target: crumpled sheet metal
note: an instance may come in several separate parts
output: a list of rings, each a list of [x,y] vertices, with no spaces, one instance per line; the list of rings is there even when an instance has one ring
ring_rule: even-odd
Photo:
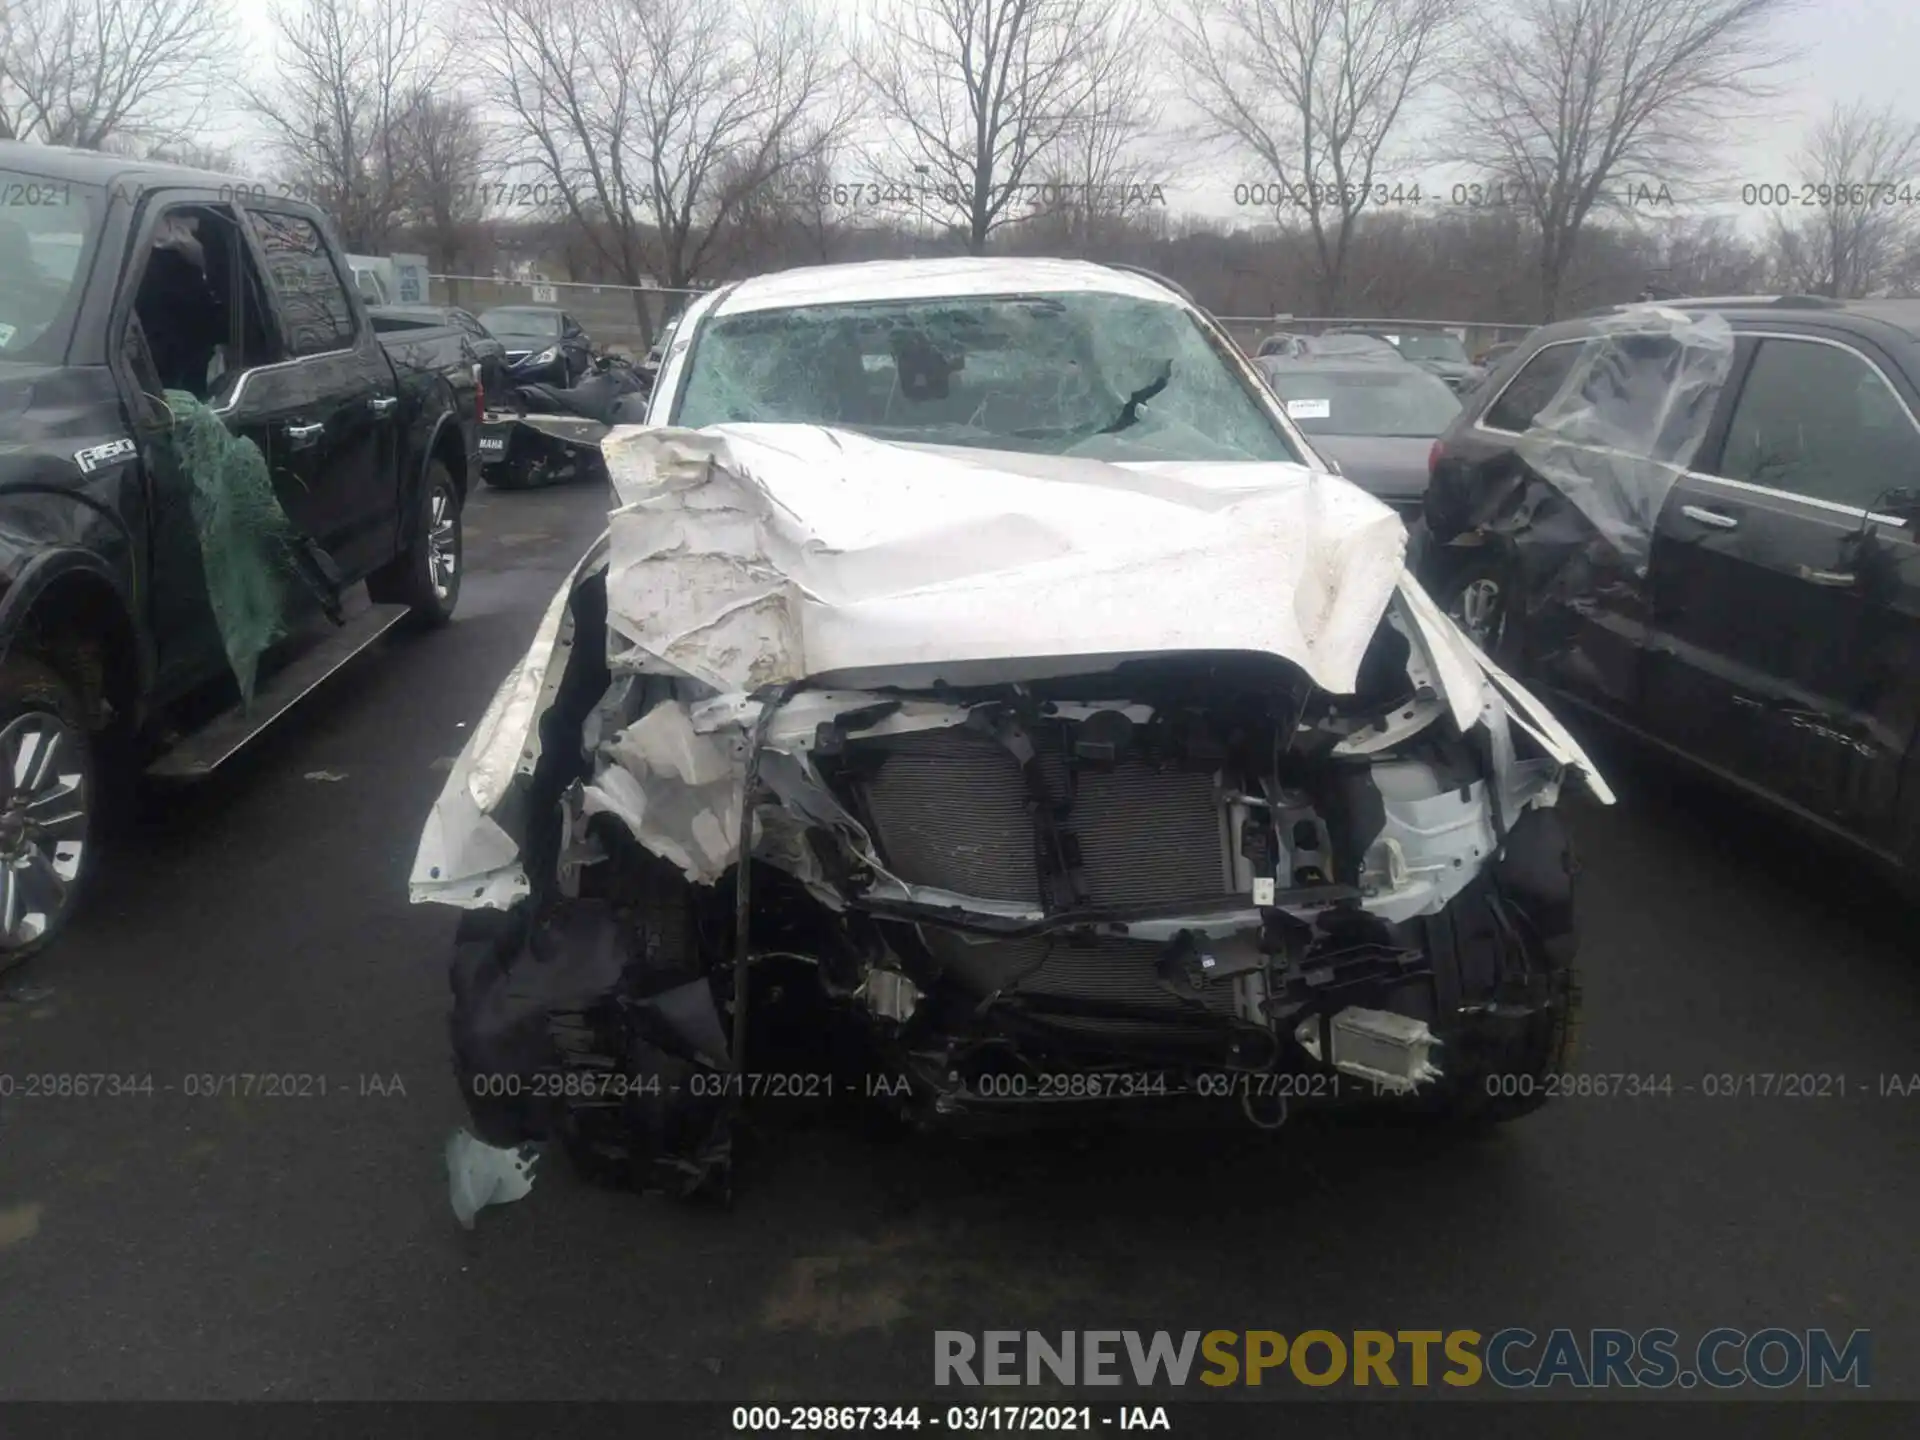
[[[583,813],[612,813],[650,851],[672,862],[697,883],[715,884],[735,860],[746,773],[744,731],[729,735],[696,734],[687,707],[681,702],[662,702],[619,732],[599,752],[594,779],[583,790]]]
[[[1722,316],[1647,306],[1600,318],[1558,391],[1514,445],[1520,461],[1563,494],[1619,553],[1636,578],[1646,576],[1655,525],[1668,495],[1697,453],[1732,365],[1736,337]]]
[[[763,704],[749,691],[820,660],[823,633],[834,661],[871,680],[841,676],[792,698],[769,735],[764,774],[785,807],[755,814],[754,853],[807,880],[811,860],[792,823],[816,801],[803,778],[788,786],[784,758],[804,749],[820,721],[876,701],[859,684],[909,687],[946,673],[950,634],[983,642],[991,581],[999,581],[997,654],[1013,678],[1093,669],[1052,638],[1075,623],[1107,625],[1126,655],[1197,648],[1270,648],[1299,641],[1327,689],[1351,691],[1359,657],[1398,593],[1455,723],[1464,731],[1510,703],[1555,762],[1583,772],[1598,799],[1613,800],[1596,768],[1564,728],[1451,624],[1399,561],[1405,534],[1392,512],[1337,480],[1319,480],[1285,466],[1153,464],[1136,469],[1045,457],[995,457],[993,465],[943,452],[876,444],[836,432],[780,426],[614,433],[607,448],[622,502],[612,528],[561,586],[521,666],[510,676],[456,764],[423,834],[412,877],[413,902],[505,910],[530,889],[517,851],[495,814],[515,771],[529,768],[567,597],[604,560],[608,567],[608,653],[615,670],[693,677],[705,684],[594,743],[597,763],[580,796],[584,810],[615,814],[645,847],[709,884],[735,862],[748,736]],[[1230,575],[1185,572],[1190,556],[1172,547],[1144,551],[1139,572],[1117,568],[1081,591],[1083,607],[1107,614],[1083,622],[1072,606],[1041,608],[1021,583],[1048,564],[1020,560],[1052,543],[1073,559],[1102,534],[1101,517],[1113,500],[1231,519],[1250,498],[1265,523],[1290,513],[1323,522],[1326,551],[1284,568],[1299,546],[1274,551],[1280,576],[1237,588]],[[843,494],[830,461],[863,444],[862,465],[932,466],[943,488],[958,483],[949,462],[973,479],[1016,478],[1027,492],[1051,490],[1034,517],[1017,513],[1006,490],[908,524],[912,506],[864,515],[859,494]],[[912,699],[869,733],[959,723],[954,707]],[[922,602],[978,583],[973,628],[944,626],[938,605]],[[746,456],[761,469],[800,465],[809,483],[758,485],[732,470]],[[843,508],[825,507],[834,548],[798,518],[820,491]],[[1012,549],[1001,572],[982,571],[996,524]],[[1334,616],[1328,626],[1302,625],[1298,598],[1310,594]],[[885,591],[895,573],[920,575],[922,591]],[[1179,580],[1177,601],[1153,586],[1155,575]],[[879,596],[870,603],[831,604],[863,588]],[[1032,658],[1056,649],[1065,656],[1044,673]],[[822,612],[844,608],[853,619],[823,627]],[[976,547],[973,555],[939,555],[939,545]],[[867,493],[886,493],[884,476],[867,476]],[[1359,567],[1343,589],[1334,566]],[[1209,526],[1190,520],[1193,533],[1217,539]],[[970,566],[961,585],[939,578]],[[1238,554],[1253,571],[1267,557]],[[700,581],[676,592],[675,577]],[[1078,508],[1059,493],[1078,489]]]
[[[411,903],[443,903],[469,909],[506,909],[531,892],[521,861],[519,844],[494,816],[517,774],[531,769],[539,718],[548,695],[557,683],[556,660],[565,665],[557,645],[574,589],[606,556],[604,534],[560,585],[542,617],[526,653],[505,678],[456,759],[423,829],[410,877]]]
[[[1125,466],[1081,458],[1008,466],[999,455],[898,445],[824,427],[732,425],[701,429],[617,427],[602,444],[620,506],[610,519],[609,654],[616,671],[676,674],[728,693],[802,678],[858,681],[884,673],[896,684],[1026,678],[1131,656],[1200,649],[1263,651],[1295,662],[1321,688],[1347,694],[1403,568],[1406,533],[1392,510],[1339,480],[1287,464]]]

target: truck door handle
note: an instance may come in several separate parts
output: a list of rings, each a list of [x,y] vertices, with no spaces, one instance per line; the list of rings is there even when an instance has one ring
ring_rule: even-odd
[[[1738,527],[1739,521],[1735,516],[1693,505],[1682,505],[1681,512],[1685,517],[1701,524],[1720,529],[1730,530]]]
[[[1850,587],[1856,583],[1856,575],[1851,572],[1842,572],[1817,570],[1801,564],[1798,570],[1799,578],[1811,584],[1830,587]]]
[[[385,417],[393,411],[398,402],[397,397],[375,397],[370,402],[370,408],[376,417]]]
[[[290,426],[287,432],[290,440],[296,448],[308,446],[315,442],[325,430],[324,421],[311,424]]]

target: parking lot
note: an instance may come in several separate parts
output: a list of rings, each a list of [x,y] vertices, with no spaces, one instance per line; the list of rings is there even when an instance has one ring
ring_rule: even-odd
[[[1085,1143],[881,1141],[763,1115],[748,1145],[735,1209],[723,1215],[589,1188],[554,1161],[528,1197],[460,1230],[449,1209],[441,1147],[463,1112],[446,1059],[448,910],[407,905],[406,878],[422,820],[453,758],[558,582],[603,522],[602,495],[581,489],[478,495],[469,509],[467,587],[453,628],[369,654],[213,784],[147,815],[76,931],[0,1000],[0,1073],[152,1076],[151,1096],[0,1099],[0,1393],[19,1398],[630,1398],[746,1400],[912,1398],[930,1385],[933,1329],[1587,1327],[1871,1329],[1876,1396],[1920,1398],[1920,1306],[1911,1283],[1914,1197],[1920,1193],[1920,984],[1911,917],[1871,880],[1745,808],[1605,746],[1620,806],[1574,812],[1584,871],[1582,1074],[1671,1078],[1670,1094],[1571,1095],[1487,1141],[1448,1147],[1396,1126],[1299,1123],[1277,1134],[1104,1134]],[[302,1076],[291,1094],[245,1097],[199,1077]]]

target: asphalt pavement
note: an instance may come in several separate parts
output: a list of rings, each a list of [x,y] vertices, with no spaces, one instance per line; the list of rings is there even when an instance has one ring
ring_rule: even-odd
[[[405,882],[422,822],[452,760],[561,579],[604,521],[597,491],[479,494],[468,513],[468,579],[451,629],[384,642],[204,787],[154,808],[117,855],[90,912],[55,953],[12,978],[0,1008],[0,1073],[17,1081],[0,1121],[0,1396],[39,1399],[184,1398],[869,1400],[923,1396],[931,1381],[934,1330],[1669,1328],[1872,1330],[1875,1396],[1920,1397],[1913,1226],[1920,1176],[1920,990],[1913,919],[1870,880],[1736,803],[1609,750],[1619,808],[1576,807],[1583,876],[1584,1074],[1668,1078],[1667,1094],[1572,1095],[1476,1144],[1442,1143],[1395,1126],[1291,1124],[1279,1134],[1096,1135],[1086,1142],[882,1140],[829,1125],[762,1124],[748,1150],[735,1207],[725,1214],[595,1189],[549,1161],[530,1196],[459,1229],[449,1207],[442,1146],[464,1112],[445,1057],[450,910],[408,905]],[[151,1096],[21,1099],[20,1077],[67,1072],[152,1077]]]

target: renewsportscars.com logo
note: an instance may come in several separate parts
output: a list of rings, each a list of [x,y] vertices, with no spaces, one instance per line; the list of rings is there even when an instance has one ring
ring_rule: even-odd
[[[1123,1330],[1044,1332],[1007,1330],[934,1332],[935,1383],[939,1386],[1186,1386],[1193,1382],[1214,1387],[1296,1383],[1312,1387],[1493,1386],[1510,1389],[1693,1388],[1871,1386],[1871,1332],[1856,1329],[1840,1340],[1825,1329],[1711,1329],[1687,1346],[1672,1329],[1554,1329],[1543,1334],[1515,1326],[1484,1335],[1475,1330],[1237,1331],[1180,1332]]]

